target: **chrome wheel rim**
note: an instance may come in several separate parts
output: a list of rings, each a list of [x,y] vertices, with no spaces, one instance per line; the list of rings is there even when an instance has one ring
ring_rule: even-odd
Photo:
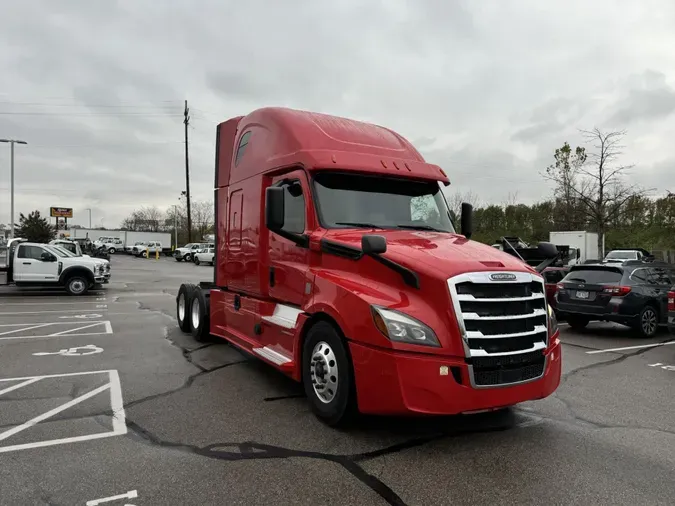
[[[179,319],[182,323],[185,317],[185,298],[184,294],[180,294],[179,296],[178,303],[178,315]]]
[[[647,334],[653,334],[656,330],[657,324],[657,320],[655,312],[651,309],[647,309],[643,312],[642,319],[642,325],[643,331]]]
[[[79,280],[75,280],[70,283],[70,288],[72,292],[77,293],[81,293],[85,288],[85,283],[82,281],[78,279]]]
[[[328,404],[335,398],[338,388],[338,369],[336,357],[331,347],[325,342],[321,341],[315,345],[312,354],[310,364],[310,376],[315,394],[322,403]]]
[[[200,306],[199,299],[195,298],[192,305],[192,326],[194,329],[199,328],[200,324]]]

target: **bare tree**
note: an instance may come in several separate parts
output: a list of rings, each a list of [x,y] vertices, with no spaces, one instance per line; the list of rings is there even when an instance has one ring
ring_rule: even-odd
[[[586,153],[585,148],[576,148],[574,159],[567,158],[569,163],[559,163],[558,151],[556,151],[556,163],[547,169],[546,177],[556,183],[556,194],[564,198],[568,198],[579,204],[573,207],[594,229],[598,234],[598,258],[602,258],[604,254],[603,247],[605,234],[610,223],[623,215],[630,199],[645,195],[647,191],[633,185],[628,185],[624,180],[626,173],[634,166],[618,164],[618,160],[623,153],[621,142],[626,135],[626,131],[616,131],[606,132],[594,127],[593,131],[580,131],[584,137],[592,146],[593,151]]]
[[[192,224],[198,235],[198,239],[200,240],[207,234],[211,232],[214,224],[214,206],[212,201],[199,201],[197,202],[193,202],[192,207]]]
[[[465,202],[470,204],[475,207],[480,205],[478,195],[469,190],[465,192],[456,192],[445,197],[448,204],[453,222],[457,221],[461,214],[461,205]],[[458,226],[458,223],[454,224]]]

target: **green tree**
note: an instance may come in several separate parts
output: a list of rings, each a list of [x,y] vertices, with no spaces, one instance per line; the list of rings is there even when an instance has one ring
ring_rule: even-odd
[[[31,242],[43,243],[47,243],[56,237],[56,229],[51,225],[47,219],[42,217],[38,210],[31,212],[27,217],[21,212],[19,222],[15,235],[18,237],[23,238]]]

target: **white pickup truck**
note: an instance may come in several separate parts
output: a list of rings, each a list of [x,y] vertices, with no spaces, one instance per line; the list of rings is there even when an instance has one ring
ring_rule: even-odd
[[[185,260],[183,261],[190,262],[193,258],[194,254],[206,246],[206,243],[189,243],[184,246],[180,248],[177,248],[174,252],[174,258],[178,261]]]
[[[121,238],[115,237],[101,237],[93,242],[94,246],[99,247],[103,245],[110,254],[114,254],[118,251],[124,251],[125,247],[124,243]]]
[[[154,256],[159,252],[161,255],[163,248],[161,242],[155,241],[150,241],[144,244],[137,245],[132,248],[131,252],[133,256],[147,258],[149,254],[152,258]]]
[[[14,285],[18,287],[63,287],[70,295],[82,295],[97,285],[107,283],[110,278],[110,271],[101,260],[83,256],[78,256],[56,245],[52,245],[28,242],[20,239],[13,239],[5,246],[0,247],[0,285]]]

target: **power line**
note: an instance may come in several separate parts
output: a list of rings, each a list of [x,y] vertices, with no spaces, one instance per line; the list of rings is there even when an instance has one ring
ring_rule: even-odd
[[[157,112],[92,112],[88,113],[82,112],[46,112],[42,111],[38,112],[1,111],[0,111],[0,115],[12,115],[35,116],[62,116],[85,117],[101,117],[105,116],[116,117],[136,116],[149,117],[180,117],[181,113],[175,113],[167,111],[163,113]]]

